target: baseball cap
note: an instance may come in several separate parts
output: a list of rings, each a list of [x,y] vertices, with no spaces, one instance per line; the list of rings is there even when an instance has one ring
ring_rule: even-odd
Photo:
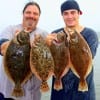
[[[61,13],[62,13],[66,10],[75,9],[79,11],[81,16],[82,12],[83,11],[81,11],[78,3],[74,0],[66,0],[63,4],[62,2],[61,9]]]

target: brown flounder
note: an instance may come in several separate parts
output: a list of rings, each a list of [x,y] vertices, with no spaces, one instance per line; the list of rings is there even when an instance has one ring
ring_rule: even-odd
[[[5,71],[9,79],[13,82],[15,86],[13,91],[12,94],[12,95],[17,97],[19,96],[23,96],[24,94],[24,93],[21,86],[27,81],[32,74],[30,68],[29,57],[30,59],[30,42],[29,33],[24,31],[22,31],[15,37],[13,37],[15,38],[11,40],[10,43],[7,48],[6,52],[4,56],[4,65]]]
[[[81,34],[73,30],[71,32],[70,30],[69,36],[70,34],[69,46],[70,56],[71,68],[73,72],[76,76],[80,78],[78,90],[81,91],[88,91],[88,86],[86,80],[87,77],[91,71],[92,67],[92,55],[89,47],[87,43]]]
[[[54,63],[53,58],[51,54],[50,50],[46,43],[44,39],[41,35],[37,34],[39,35],[35,35],[35,36],[32,47],[31,48],[30,57],[30,61],[31,69],[34,74],[34,76],[35,74],[37,78],[41,80],[42,83],[41,84],[40,88],[41,92],[46,92],[50,89],[49,88],[47,81],[51,76],[53,73],[54,67]]]
[[[54,61],[54,66],[55,64],[54,69],[54,74],[55,80],[54,85],[54,89],[58,91],[62,89],[63,89],[62,82],[61,80],[63,75],[67,73],[68,70],[65,69],[68,69],[69,59],[69,55],[68,42],[66,32],[65,34],[62,30],[61,32],[57,33],[57,40],[53,40],[51,44],[50,48]]]

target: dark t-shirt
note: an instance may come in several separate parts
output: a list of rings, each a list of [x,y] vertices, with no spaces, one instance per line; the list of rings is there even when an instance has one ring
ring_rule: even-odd
[[[88,86],[88,91],[84,92],[78,91],[78,89],[79,79],[75,76],[71,70],[71,68],[68,73],[62,78],[63,89],[59,91],[54,90],[53,88],[54,86],[54,82],[55,78],[53,77],[52,87],[51,94],[51,100],[96,100],[95,95],[94,81],[93,76],[94,78],[93,73],[93,68],[90,74],[88,76],[86,80],[87,80]],[[84,28],[84,29],[81,33],[84,38],[87,42],[91,50],[92,54],[92,57],[93,59],[96,54],[97,49],[98,45],[98,38],[96,34],[96,32],[89,28]],[[64,29],[62,28],[54,31],[53,32],[57,33],[61,31],[64,31]]]

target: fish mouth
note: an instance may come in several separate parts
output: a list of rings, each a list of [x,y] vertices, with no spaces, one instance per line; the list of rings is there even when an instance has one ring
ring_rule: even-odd
[[[54,39],[53,42],[53,44],[58,45],[62,44],[62,41],[59,41]]]

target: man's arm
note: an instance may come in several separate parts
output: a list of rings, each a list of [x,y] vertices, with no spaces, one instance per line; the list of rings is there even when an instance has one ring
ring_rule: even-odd
[[[0,40],[0,55],[4,55],[6,50],[8,46],[10,41],[7,39],[4,39]]]

